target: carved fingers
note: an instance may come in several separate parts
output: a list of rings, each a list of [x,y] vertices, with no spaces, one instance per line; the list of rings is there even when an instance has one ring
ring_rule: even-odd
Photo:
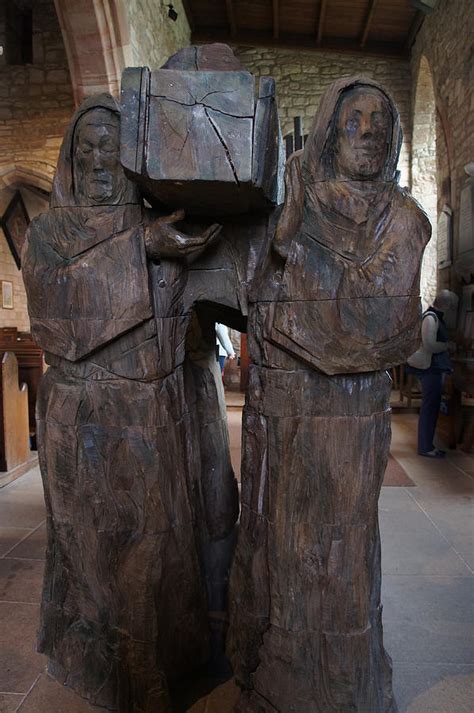
[[[156,219],[155,223],[161,223],[172,224],[181,221],[185,219],[185,212],[183,209],[179,209],[167,216],[162,216]]]
[[[176,229],[172,224],[183,219],[185,211],[177,211],[169,216],[157,219],[154,223],[145,228],[145,244],[148,257],[155,260],[164,259],[184,259],[188,263],[192,262],[218,239],[222,226],[218,224],[213,224],[202,233],[197,235],[190,235]]]

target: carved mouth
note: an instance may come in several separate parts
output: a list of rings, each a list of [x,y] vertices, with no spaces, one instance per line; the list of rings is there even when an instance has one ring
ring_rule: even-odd
[[[379,151],[379,147],[375,144],[367,144],[363,145],[355,146],[356,150],[365,152],[376,153]]]

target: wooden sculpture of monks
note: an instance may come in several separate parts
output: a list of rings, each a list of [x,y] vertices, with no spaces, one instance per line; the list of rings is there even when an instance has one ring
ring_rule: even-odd
[[[187,264],[200,254],[218,235],[216,225],[192,238],[171,226],[182,215],[178,214],[148,223],[134,184],[125,175],[119,161],[119,106],[111,96],[104,95],[86,100],[74,116],[62,146],[52,193],[50,211],[32,222],[23,256],[23,269],[33,333],[50,366],[42,382],[38,406],[39,454],[47,507],[48,544],[38,649],[48,655],[50,672],[93,703],[125,713],[168,713],[171,709],[168,684],[208,660],[209,650],[206,592],[200,568],[198,534],[199,446],[183,370],[185,337],[190,317],[182,306]],[[230,512],[231,528],[236,517]]]
[[[272,89],[265,80],[254,103],[254,80],[236,68],[226,48],[183,49],[170,68],[133,90],[127,120],[150,115],[136,109],[147,86],[156,123],[144,121],[150,134],[141,146],[142,131],[123,132],[121,148],[134,159],[126,171],[162,202],[178,207],[182,196],[203,213],[182,232],[175,227],[183,212],[151,220],[119,161],[119,106],[107,94],[86,100],[74,116],[62,146],[49,211],[31,223],[22,261],[33,333],[50,366],[41,387],[38,405],[39,454],[48,514],[48,544],[39,646],[49,657],[49,671],[93,703],[124,713],[171,713],[168,685],[208,659],[209,641],[203,559],[222,566],[219,544],[231,539],[236,514],[234,477],[211,443],[200,452],[200,439],[222,438],[221,408],[216,409],[207,346],[213,343],[213,320],[247,323],[252,364],[245,411],[241,530],[233,568],[229,653],[242,694],[239,710],[251,713],[394,713],[390,662],[382,643],[377,503],[390,441],[388,368],[404,361],[417,348],[419,317],[419,265],[430,227],[420,207],[397,185],[396,166],[401,139],[398,112],[384,89],[367,79],[345,79],[333,85],[324,98],[304,151],[289,159],[286,200],[274,231],[267,230],[277,201],[278,122]],[[172,102],[184,147],[156,133],[175,130],[161,104]],[[193,318],[199,318],[193,366],[186,363],[185,348]],[[187,146],[194,173],[182,177],[173,153]],[[199,103],[175,100],[188,85],[204,90]],[[223,229],[211,224],[215,195],[224,203]],[[243,181],[229,174],[229,155],[243,158]],[[203,156],[195,111],[207,133],[204,171],[195,157]],[[219,118],[234,150],[224,151],[217,125]],[[257,253],[268,234],[256,276]],[[197,72],[199,51],[207,65]]]
[[[245,406],[241,528],[231,578],[231,622],[228,651],[242,695],[237,710],[248,713],[395,713],[396,707],[392,692],[391,661],[383,647],[380,596],[381,570],[377,504],[388,455],[390,440],[390,378],[385,369],[405,361],[418,344],[420,260],[430,234],[429,222],[417,203],[398,185],[396,169],[401,141],[400,118],[391,98],[379,85],[368,79],[351,78],[334,83],[322,99],[304,150],[293,155],[287,163],[285,204],[249,301],[250,383]]]

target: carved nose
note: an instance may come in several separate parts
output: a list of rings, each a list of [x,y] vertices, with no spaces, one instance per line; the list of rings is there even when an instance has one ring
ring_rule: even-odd
[[[97,148],[93,152],[93,168],[96,169],[101,169],[102,165],[101,157],[100,152]]]
[[[370,117],[361,117],[359,127],[359,132],[362,137],[368,137],[372,136],[373,132],[372,124]]]

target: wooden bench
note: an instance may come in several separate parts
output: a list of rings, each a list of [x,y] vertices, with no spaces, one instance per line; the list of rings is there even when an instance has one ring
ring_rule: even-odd
[[[0,374],[0,471],[9,471],[26,462],[31,458],[30,447],[28,413],[28,390],[26,384],[19,384],[18,362],[15,355],[11,352],[5,352],[1,354]]]
[[[32,446],[36,450],[36,431],[35,408],[39,383],[44,370],[43,352],[33,341],[30,334],[26,332],[21,332],[14,328],[0,328],[0,352],[8,351],[14,353],[18,361],[19,381],[26,384],[28,388],[28,410],[29,430]]]

